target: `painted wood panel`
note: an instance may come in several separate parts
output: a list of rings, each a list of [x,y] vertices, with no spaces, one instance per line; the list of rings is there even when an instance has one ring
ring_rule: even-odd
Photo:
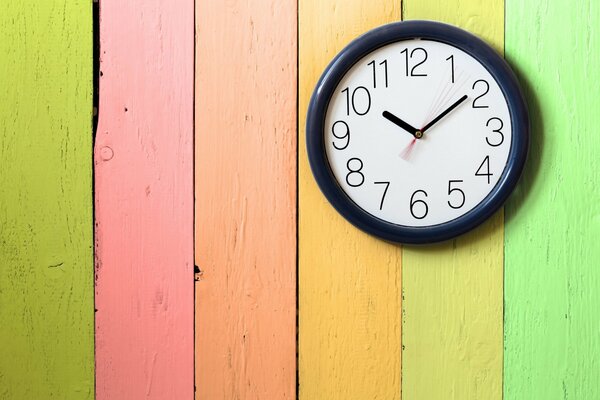
[[[453,241],[431,246],[405,247],[403,251],[403,368],[402,387],[404,400],[502,399],[503,267],[503,214],[501,210],[482,226],[470,233]],[[434,0],[404,0],[404,19],[432,19],[454,24],[478,35],[502,52],[503,48],[504,18],[504,1],[456,0],[441,2]]]
[[[101,62],[99,123],[95,145],[96,286],[96,399],[193,399],[193,290],[193,134],[194,2],[190,0],[125,1],[102,1],[100,13]]]
[[[327,65],[342,48],[359,35],[374,27],[399,20],[401,7],[400,0],[385,0],[374,7],[372,1],[360,0],[299,0],[299,133],[299,399],[304,400],[329,400],[400,399],[401,352],[400,347],[401,295],[400,291],[401,247],[383,242],[359,231],[343,219],[328,203],[319,190],[311,174],[305,147],[305,125],[308,102],[319,77]]]
[[[94,382],[93,338],[92,169],[92,5],[85,1],[48,0],[43,2],[4,2],[0,14],[0,201],[0,399],[92,399]]]
[[[296,391],[296,284],[297,66],[297,2],[292,0],[267,0],[259,2],[198,0],[196,4],[197,54],[196,64],[196,262],[198,269],[196,287],[196,376],[197,398],[202,400],[215,399],[294,399]]]
[[[600,169],[598,128],[600,103],[600,4],[594,0],[570,2],[527,1],[506,0],[506,54],[526,88],[532,121],[532,144],[527,168],[518,189],[507,205],[505,287],[505,399],[600,399],[600,321],[598,314],[600,298],[600,248],[597,243],[600,236]]]

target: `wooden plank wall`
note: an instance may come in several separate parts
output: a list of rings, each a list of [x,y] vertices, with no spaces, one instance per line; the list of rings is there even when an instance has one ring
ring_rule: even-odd
[[[0,399],[193,399],[240,399],[339,400],[600,399],[600,322],[596,315],[600,299],[600,201],[597,122],[600,108],[600,5],[593,0],[574,2],[498,0],[384,0],[375,7],[367,0],[266,0],[259,2],[198,0],[194,0],[101,2],[100,120],[92,150],[92,4],[81,0],[49,0],[42,2],[7,2],[0,15]],[[359,232],[334,211],[317,188],[307,162],[304,131],[307,106],[317,80],[330,60],[350,41],[371,28],[400,19],[444,20],[478,34],[506,55],[525,87],[533,122],[532,150],[525,175],[506,207],[476,231],[442,245],[400,248]],[[93,203],[95,207],[96,263],[93,269]],[[94,277],[96,318],[96,351],[94,379]],[[92,196],[92,161],[95,166],[95,200]]]
[[[528,1],[506,0],[506,55],[525,85],[532,118],[532,146],[526,172],[517,191],[507,204],[505,295],[505,375],[504,390],[506,399],[600,399],[600,320],[598,316],[600,303],[600,185],[600,139],[598,128],[600,104],[600,4],[594,0],[571,2]]]
[[[400,0],[385,0],[374,6],[371,0],[299,0],[299,7],[299,173],[299,400],[331,400],[400,399],[400,340],[401,306],[400,271],[401,249],[360,232],[336,213],[320,192],[311,174],[305,148],[305,124],[308,102],[319,77],[333,57],[355,37],[374,27],[400,19]]]
[[[482,399],[493,400],[502,398],[503,232],[503,214],[501,210],[482,226],[474,231],[455,240],[434,246],[406,247],[403,252],[403,366],[402,387],[404,400],[435,399]],[[478,35],[502,52],[504,28],[503,0],[484,1],[474,0],[452,0],[441,3],[435,0],[404,0],[404,19],[431,19],[454,24]]]
[[[193,156],[194,0],[131,0],[126,2],[102,1],[100,11],[101,40],[100,113],[95,148],[96,274],[96,399],[193,399],[193,278]]]
[[[296,219],[297,7],[296,0],[267,0],[258,2],[198,0],[196,4],[197,55],[196,63],[196,262],[199,269],[196,285],[196,382],[198,399],[294,399],[296,391]]]
[[[92,175],[91,162],[92,138],[92,10],[90,1],[47,0],[42,2],[3,2],[0,16],[0,399],[92,399],[94,386],[93,333]]]

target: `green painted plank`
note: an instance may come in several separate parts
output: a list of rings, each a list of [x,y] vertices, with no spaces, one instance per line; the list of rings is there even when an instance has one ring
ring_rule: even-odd
[[[600,3],[596,0],[563,1],[531,0],[506,0],[506,57],[517,70],[526,89],[532,117],[533,139],[529,162],[523,179],[506,208],[505,287],[505,396],[507,400],[600,399],[600,391],[600,216]]]
[[[0,14],[0,396],[2,400],[93,399],[93,323],[92,174],[92,3],[88,0],[3,1]]]

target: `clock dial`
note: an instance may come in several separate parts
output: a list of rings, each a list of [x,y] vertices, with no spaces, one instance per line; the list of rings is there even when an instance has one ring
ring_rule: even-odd
[[[356,205],[374,217],[397,225],[417,227],[433,226],[454,220],[474,209],[492,192],[507,166],[513,134],[508,104],[501,88],[484,65],[467,53],[451,45],[432,40],[411,39],[398,41],[379,48],[358,61],[345,73],[333,93],[327,107],[323,135],[329,166],[339,186]]]

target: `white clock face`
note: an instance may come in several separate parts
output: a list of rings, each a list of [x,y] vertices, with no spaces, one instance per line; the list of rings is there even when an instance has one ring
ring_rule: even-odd
[[[371,215],[397,225],[423,227],[449,222],[472,210],[493,190],[506,166],[512,141],[512,125],[507,101],[497,82],[483,65],[467,53],[453,46],[436,41],[412,39],[393,43],[375,50],[359,61],[345,74],[334,92],[327,109],[324,137],[328,161],[338,184],[352,201]]]

